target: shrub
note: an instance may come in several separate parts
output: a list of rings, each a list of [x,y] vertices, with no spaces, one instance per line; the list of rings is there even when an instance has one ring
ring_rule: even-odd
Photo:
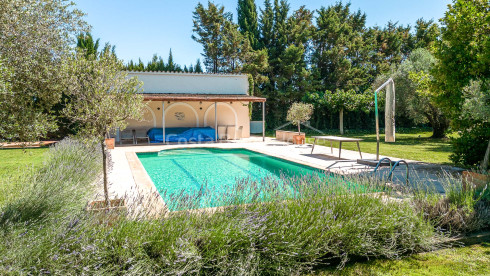
[[[490,139],[490,124],[488,123],[481,124],[477,124],[472,128],[461,131],[460,136],[452,139],[453,152],[450,156],[451,161],[457,164],[469,167],[474,167],[480,165],[480,162],[483,160],[486,149],[487,151],[488,142]]]
[[[61,217],[55,213],[61,210],[55,205],[42,213],[43,223],[39,223],[30,215],[32,223],[27,219],[0,224],[0,234],[7,242],[0,244],[0,273],[40,274],[44,273],[61,274],[229,274],[251,275],[260,274],[294,274],[311,270],[314,266],[340,260],[340,267],[352,257],[375,257],[398,258],[404,254],[433,249],[439,239],[432,226],[407,202],[387,200],[379,191],[384,188],[368,179],[352,179],[332,177],[324,178],[299,177],[291,179],[284,184],[295,188],[290,192],[284,193],[284,185],[265,179],[261,190],[255,190],[257,195],[268,189],[272,196],[265,203],[256,197],[252,203],[243,193],[259,187],[253,183],[244,184],[229,191],[229,197],[223,198],[221,204],[229,206],[218,212],[186,211],[172,212],[159,219],[144,219],[138,220],[124,217],[110,223],[100,223],[80,210],[82,200],[78,201],[78,197],[65,199],[65,204],[71,201],[79,202]],[[92,163],[94,154],[78,152],[82,159],[69,155],[76,152],[67,149],[66,153],[58,146],[57,157],[48,161],[45,167],[54,170],[70,170],[65,173],[78,178],[72,170],[80,172],[79,162],[86,157],[85,162]],[[45,196],[45,206],[48,200],[67,196],[78,187],[89,185],[92,179],[85,178],[74,181],[64,177],[68,183],[50,191],[58,195]],[[182,206],[206,195],[205,191],[192,197],[182,196]],[[58,175],[45,169],[45,175]],[[249,204],[235,205],[246,200]]]
[[[463,186],[462,179],[446,175],[443,179],[443,186],[446,194],[441,194],[432,189],[418,189],[414,190],[414,204],[417,210],[423,214],[425,218],[431,222],[438,230],[455,234],[478,231],[486,228],[490,226],[490,203],[487,199],[489,190],[485,187],[484,189],[476,188],[471,185]]]
[[[0,204],[0,228],[4,223],[21,222],[31,223],[52,216],[59,216],[71,213],[86,204],[88,195],[93,191],[91,184],[97,176],[101,168],[96,148],[71,139],[65,139],[54,146],[47,152],[46,160],[42,167],[37,170],[28,170],[20,179],[14,178],[9,178],[1,180],[1,182],[12,181],[16,181],[19,183],[12,183],[8,186],[17,187],[21,190],[19,197],[13,198],[2,206]],[[0,183],[0,185],[5,185],[9,183]]]

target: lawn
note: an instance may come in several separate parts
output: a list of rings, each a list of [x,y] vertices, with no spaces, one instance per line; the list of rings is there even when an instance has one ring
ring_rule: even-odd
[[[451,145],[448,139],[434,139],[430,138],[433,132],[425,130],[416,130],[418,131],[402,132],[396,133],[396,143],[384,143],[384,134],[380,134],[380,155],[395,157],[405,159],[441,164],[452,164],[448,157],[451,153]],[[364,139],[364,141],[360,142],[361,152],[376,154],[376,137],[375,133],[368,133],[351,132],[344,135],[346,137],[352,137]],[[343,149],[353,150],[357,151],[357,147],[355,143],[344,143],[342,146]],[[317,135],[318,134],[309,134],[307,137],[307,143],[313,143],[313,139],[309,137]],[[330,146],[330,142],[320,141],[319,144],[322,145]],[[334,147],[338,147],[338,143],[334,143]]]
[[[0,204],[9,198],[17,196],[20,189],[20,187],[15,187],[18,182],[17,178],[26,173],[27,169],[35,169],[43,164],[44,154],[49,149],[46,147],[43,148],[32,148],[23,150],[21,149],[0,149]]]
[[[42,148],[31,148],[23,150],[21,149],[0,149],[0,160],[3,160],[0,164],[0,177],[10,176],[14,176],[15,174],[22,173],[22,170],[27,167],[31,167],[35,168],[41,165],[43,161],[43,157],[44,153],[49,149],[44,147]]]
[[[466,247],[457,247],[440,250],[433,252],[417,254],[397,260],[376,260],[349,264],[341,272],[330,269],[318,272],[318,275],[490,275],[490,233],[485,233],[484,237],[476,237],[472,239],[466,239]]]

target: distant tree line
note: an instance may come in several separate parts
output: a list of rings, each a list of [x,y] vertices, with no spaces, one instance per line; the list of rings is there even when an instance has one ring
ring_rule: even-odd
[[[157,71],[164,72],[162,71],[174,72],[197,73],[202,73],[203,69],[199,58],[197,60],[195,65],[191,64],[188,68],[185,64],[183,68],[178,64],[173,61],[172,49],[170,49],[169,55],[166,64],[163,60],[161,56],[154,55],[151,61],[147,62],[145,65],[141,59],[134,63],[132,59],[125,65],[125,69],[129,71]]]
[[[349,113],[345,118],[349,128],[365,128],[374,127],[372,116],[359,116],[373,109],[373,86],[381,75],[390,75],[417,48],[431,49],[440,34],[439,27],[431,20],[419,19],[413,28],[390,22],[384,27],[366,27],[366,15],[359,10],[353,12],[349,4],[338,3],[312,11],[303,6],[293,12],[286,0],[265,0],[263,9],[258,10],[254,0],[238,0],[238,16],[237,23],[233,22],[232,14],[223,7],[210,2],[206,6],[200,3],[196,7],[194,13],[194,33],[192,38],[203,45],[204,64],[208,72],[218,73],[227,72],[237,72],[249,74],[254,78],[254,94],[268,98],[266,114],[268,127],[275,127],[285,122],[287,107],[298,101],[310,102],[316,106],[311,122],[316,128],[325,129],[337,128],[341,122],[337,119],[344,117],[344,111]],[[408,126],[418,123],[405,113],[400,112],[401,122]]]
[[[444,138],[449,127],[460,132],[461,136],[454,140],[455,152],[452,158],[455,163],[474,166],[483,158],[482,152],[486,152],[484,164],[488,164],[490,145],[489,111],[490,46],[490,3],[484,0],[454,0],[441,20],[441,28],[432,20],[417,19],[414,26],[404,26],[389,21],[385,27],[366,27],[366,13],[351,10],[351,5],[340,2],[312,11],[303,6],[296,10],[291,10],[287,0],[265,0],[262,8],[257,10],[255,0],[238,0],[237,11],[238,18],[235,24],[232,14],[223,7],[212,2],[197,5],[193,14],[193,39],[203,46],[204,65],[208,72],[217,73],[235,72],[249,74],[253,82],[253,94],[267,98],[266,119],[268,129],[280,126],[286,121],[287,109],[294,102],[309,102],[316,107],[310,123],[318,129],[332,129],[343,125],[345,119],[349,128],[373,128],[373,91],[390,77],[394,79],[396,87],[397,125],[410,127],[423,124],[432,127],[434,138]],[[262,110],[254,110],[252,117],[259,117]],[[383,108],[383,96],[379,103]],[[475,145],[470,141],[479,141]]]

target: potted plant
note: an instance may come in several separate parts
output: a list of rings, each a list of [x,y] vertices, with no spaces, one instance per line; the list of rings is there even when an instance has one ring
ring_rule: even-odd
[[[300,102],[292,104],[288,111],[287,116],[287,120],[291,122],[293,125],[297,125],[298,129],[298,135],[293,135],[293,144],[305,144],[305,134],[302,134],[300,128],[301,123],[304,123],[310,119],[313,112],[313,106],[314,105]]]
[[[108,132],[106,134],[105,143],[107,147],[107,149],[114,149],[115,145],[115,138],[111,138]]]

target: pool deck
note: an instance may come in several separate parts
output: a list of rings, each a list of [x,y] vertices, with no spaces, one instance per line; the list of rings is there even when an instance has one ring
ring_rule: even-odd
[[[311,154],[311,144],[301,145],[294,145],[290,143],[279,141],[273,138],[267,138],[263,143],[261,137],[252,137],[236,141],[230,141],[219,143],[156,145],[128,145],[116,146],[110,153],[109,191],[111,198],[126,198],[127,204],[132,209],[140,209],[146,215],[161,212],[165,205],[145,170],[135,154],[139,152],[155,152],[168,149],[202,147],[220,148],[224,149],[243,148],[328,171],[333,173],[346,175],[351,174],[364,174],[371,173],[374,167],[358,164],[359,152],[355,151],[342,149],[342,159],[338,159],[338,149],[334,148],[332,153],[330,147],[320,144],[315,146],[315,152]],[[405,160],[410,166],[410,178],[414,181],[420,179],[429,184],[433,184],[437,190],[442,191],[442,187],[438,178],[444,172],[457,173],[460,169],[448,166],[444,166],[411,160]],[[394,182],[404,183],[406,171],[403,167],[396,169],[394,173]],[[376,155],[362,152],[363,159],[375,159]],[[379,171],[380,175],[386,175],[389,167],[382,167]],[[388,157],[395,162],[400,158]],[[383,158],[387,156],[379,156]]]

